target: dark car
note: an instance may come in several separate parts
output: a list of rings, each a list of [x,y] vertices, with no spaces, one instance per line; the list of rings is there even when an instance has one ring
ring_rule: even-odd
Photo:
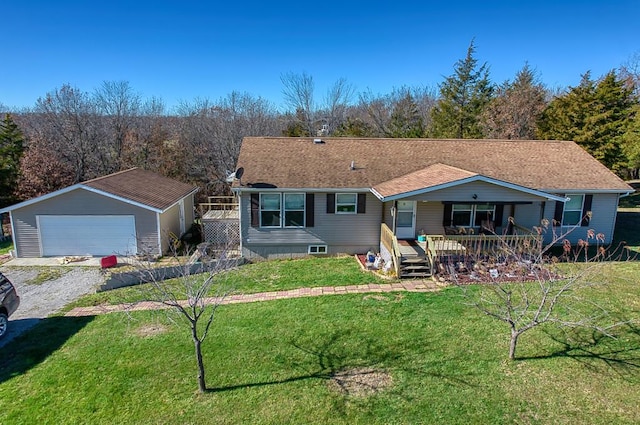
[[[4,336],[8,328],[8,317],[15,312],[19,305],[20,299],[12,283],[0,272],[0,339]]]

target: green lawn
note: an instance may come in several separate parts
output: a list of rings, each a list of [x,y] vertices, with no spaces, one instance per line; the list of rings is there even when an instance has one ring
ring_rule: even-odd
[[[267,261],[244,265],[219,277],[218,281],[227,288],[232,288],[235,292],[244,294],[262,292],[285,290],[306,287],[339,286],[389,282],[373,273],[363,273],[360,266],[352,256],[325,258],[309,258],[290,260]],[[117,290],[88,295],[67,306],[66,311],[74,307],[104,304],[113,304],[140,301],[148,290],[146,284]],[[172,284],[179,285],[179,281],[173,280]]]
[[[168,322],[164,312],[107,315],[90,318],[53,317],[44,321],[31,332],[3,348],[0,366],[0,424],[34,423],[239,424],[387,424],[448,423],[631,424],[640,423],[640,331],[629,326],[619,331],[617,339],[600,339],[588,332],[562,332],[547,326],[522,335],[518,350],[520,361],[506,362],[508,335],[506,327],[466,305],[457,287],[434,293],[399,293],[316,297],[220,307],[212,331],[204,345],[209,393],[197,395],[192,342],[186,330]],[[639,263],[612,264],[606,272],[616,278],[613,286],[591,289],[593,299],[627,315],[640,312]],[[299,262],[261,263],[253,276],[264,276],[264,281],[251,288],[305,286],[324,280],[322,259],[315,268],[292,272],[286,266],[299,267]],[[384,374],[390,379],[387,387],[365,397],[340,392],[330,379],[336,371],[364,369]],[[305,281],[289,282],[287,276],[311,275]]]

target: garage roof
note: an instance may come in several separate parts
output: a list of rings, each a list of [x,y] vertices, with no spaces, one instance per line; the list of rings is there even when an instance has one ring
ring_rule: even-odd
[[[158,212],[162,212],[174,205],[185,197],[197,191],[197,187],[171,179],[149,171],[137,168],[130,169],[73,185],[66,188],[1,209],[0,213],[12,211],[74,190],[81,189],[87,190]]]
[[[197,187],[171,179],[149,171],[137,168],[127,170],[87,181],[81,184],[117,197],[126,199],[161,210],[165,210],[186,196],[197,191]]]

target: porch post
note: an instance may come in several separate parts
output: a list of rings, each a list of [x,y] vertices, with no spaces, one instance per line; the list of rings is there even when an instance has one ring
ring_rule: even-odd
[[[391,208],[392,216],[392,231],[395,237],[396,234],[397,218],[398,209],[397,211],[397,201],[394,200]]]

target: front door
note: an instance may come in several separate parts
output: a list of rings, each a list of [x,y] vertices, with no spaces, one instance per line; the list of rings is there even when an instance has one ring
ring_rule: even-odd
[[[397,201],[396,232],[396,237],[399,239],[415,239],[416,208],[416,201]]]

